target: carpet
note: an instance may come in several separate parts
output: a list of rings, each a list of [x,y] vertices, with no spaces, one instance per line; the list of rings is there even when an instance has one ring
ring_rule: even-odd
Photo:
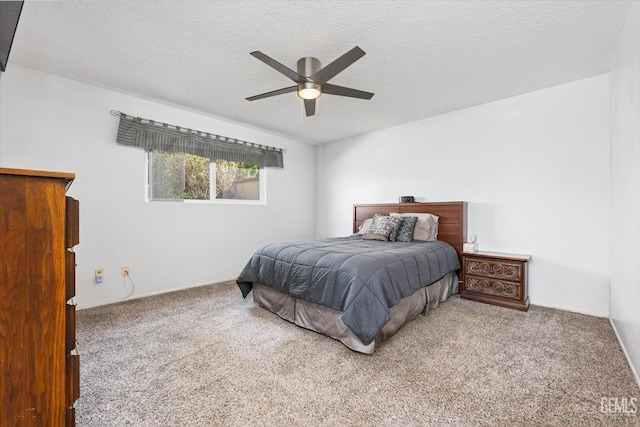
[[[362,355],[325,336],[298,327],[257,306],[249,296],[245,301],[233,281],[77,311],[77,338],[81,355],[81,396],[75,407],[78,426],[213,426],[288,425],[481,426],[543,425],[547,426],[640,425],[640,416],[632,408],[639,406],[640,391],[607,319],[534,306],[526,313],[461,299],[456,296],[402,328],[397,335],[379,347],[373,355]]]

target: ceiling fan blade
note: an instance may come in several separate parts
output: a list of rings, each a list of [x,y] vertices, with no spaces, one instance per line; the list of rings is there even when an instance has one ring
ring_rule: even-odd
[[[304,81],[304,78],[294,71],[282,64],[263,53],[259,51],[255,51],[250,53],[250,54],[263,62],[286,76],[290,79],[298,83]]]
[[[374,93],[367,92],[355,89],[334,85],[328,83],[321,86],[321,90],[323,94],[327,94],[358,98],[370,100],[374,95]]]
[[[352,49],[331,63],[321,69],[312,76],[311,80],[322,85],[366,54],[361,48],[357,46]]]
[[[315,115],[316,105],[316,99],[304,99],[304,103],[306,115],[307,117]]]
[[[261,94],[245,98],[249,101],[254,101],[256,100],[274,96],[292,92],[294,92],[297,90],[297,86],[291,86],[293,87],[288,87],[276,90]]]

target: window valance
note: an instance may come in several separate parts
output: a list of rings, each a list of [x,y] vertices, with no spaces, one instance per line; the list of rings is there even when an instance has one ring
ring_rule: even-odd
[[[120,119],[116,143],[143,148],[150,151],[178,152],[196,155],[210,159],[214,161],[218,159],[229,161],[250,163],[262,167],[270,167],[283,168],[283,149],[266,146],[172,125],[132,116],[112,110],[113,115],[118,115]]]

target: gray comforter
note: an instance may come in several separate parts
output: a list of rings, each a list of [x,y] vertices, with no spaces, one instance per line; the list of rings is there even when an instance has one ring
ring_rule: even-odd
[[[273,243],[265,245],[256,251],[239,276],[237,282],[245,298],[251,290],[253,282],[257,282],[294,297],[326,306],[343,312],[342,320],[365,345],[371,342],[390,317],[390,310],[400,299],[411,295],[418,290],[431,284],[460,267],[455,249],[447,243],[439,241],[415,241],[408,243],[365,240],[358,234],[348,237]]]

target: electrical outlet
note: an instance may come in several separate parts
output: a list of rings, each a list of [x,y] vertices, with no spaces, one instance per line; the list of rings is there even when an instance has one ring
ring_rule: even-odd
[[[127,266],[122,266],[121,269],[121,274],[123,277],[128,276],[129,276],[129,267]]]
[[[104,274],[104,270],[102,269],[96,269],[95,272],[95,282],[97,283],[101,283],[103,282]]]

